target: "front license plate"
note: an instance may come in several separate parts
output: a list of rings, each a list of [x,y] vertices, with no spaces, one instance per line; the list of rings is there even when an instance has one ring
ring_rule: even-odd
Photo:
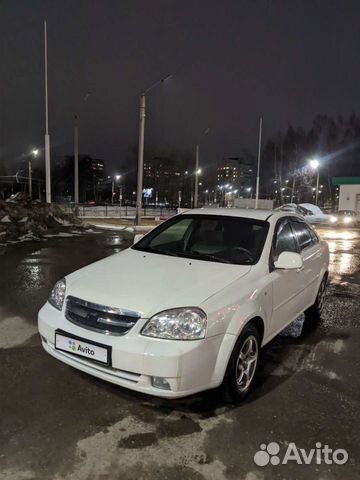
[[[64,352],[94,360],[106,365],[110,365],[110,355],[111,347],[103,345],[71,335],[61,331],[55,331],[55,348]]]

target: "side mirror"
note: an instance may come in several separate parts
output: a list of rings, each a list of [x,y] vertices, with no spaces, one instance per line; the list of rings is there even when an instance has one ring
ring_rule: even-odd
[[[144,236],[144,234],[136,234],[134,235],[133,244],[135,244],[141,240]]]
[[[289,252],[285,251],[280,254],[278,258],[274,263],[275,268],[278,269],[302,269],[303,267],[303,261],[301,255],[297,253],[293,252]]]

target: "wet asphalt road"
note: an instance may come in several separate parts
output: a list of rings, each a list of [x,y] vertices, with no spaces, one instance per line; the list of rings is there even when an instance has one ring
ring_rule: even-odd
[[[13,480],[48,479],[108,480],[119,479],[234,479],[259,480],[271,478],[288,479],[356,479],[360,473],[360,424],[359,420],[360,388],[360,230],[322,230],[321,234],[329,243],[331,254],[331,283],[324,319],[317,325],[308,325],[301,317],[263,350],[258,386],[249,400],[237,407],[220,404],[216,391],[177,401],[166,401],[138,394],[103,382],[60,363],[42,351],[36,327],[36,316],[55,281],[70,272],[129,245],[131,238],[119,233],[97,234],[15,245],[0,250],[0,479]],[[308,452],[318,441],[334,449],[346,449],[350,458],[345,465],[322,464],[299,465],[293,461],[285,465],[256,466],[253,459],[261,443],[278,442],[282,455],[291,441]]]

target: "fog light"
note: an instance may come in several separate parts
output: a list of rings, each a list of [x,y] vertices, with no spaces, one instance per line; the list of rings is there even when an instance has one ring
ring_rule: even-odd
[[[152,377],[152,386],[155,388],[157,388],[165,390],[171,390],[170,384],[169,383],[165,378],[161,377]]]

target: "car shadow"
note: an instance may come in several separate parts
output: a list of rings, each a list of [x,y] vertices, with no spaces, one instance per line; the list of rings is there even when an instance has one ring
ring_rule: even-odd
[[[179,399],[164,399],[132,391],[109,383],[93,376],[92,380],[113,395],[121,395],[121,399],[133,405],[139,405],[157,414],[161,413],[166,416],[174,412],[182,414],[195,414],[202,418],[210,418],[234,409],[240,408],[244,405],[257,401],[279,387],[297,372],[300,366],[322,338],[318,333],[321,322],[307,320],[303,315],[291,324],[280,334],[262,349],[259,362],[259,367],[255,385],[251,394],[242,402],[238,404],[223,403],[219,389],[214,389],[187,397]],[[297,353],[294,355],[295,347]],[[77,372],[81,375],[88,375]]]

